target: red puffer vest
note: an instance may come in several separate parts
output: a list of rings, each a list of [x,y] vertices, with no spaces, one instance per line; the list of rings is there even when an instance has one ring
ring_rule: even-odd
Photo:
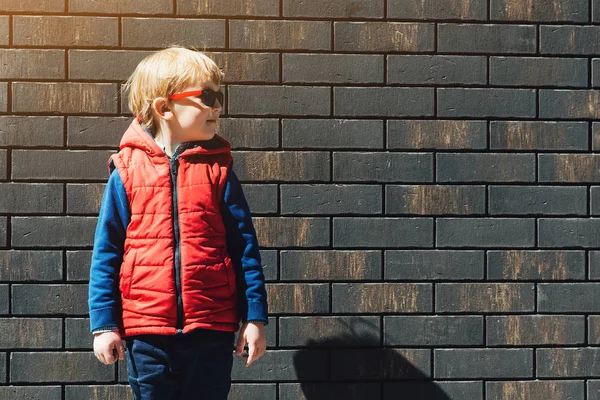
[[[220,210],[228,170],[232,162],[230,142],[218,135],[214,137],[223,144],[219,149],[206,149],[198,145],[189,147],[170,160],[135,118],[121,139],[119,152],[111,156],[108,163],[110,172],[112,160],[124,184],[132,217],[127,228],[119,282],[122,304],[122,337],[140,334],[165,334],[187,333],[197,328],[202,328],[237,332],[240,319],[233,266],[226,247],[226,233]]]

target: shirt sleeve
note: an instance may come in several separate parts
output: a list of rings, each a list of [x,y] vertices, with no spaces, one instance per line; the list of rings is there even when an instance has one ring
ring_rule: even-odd
[[[124,252],[125,233],[130,220],[130,212],[127,197],[123,183],[116,169],[111,172],[104,191],[94,238],[88,290],[88,300],[90,320],[90,331],[121,326],[121,304],[119,288],[119,274]]]
[[[242,277],[237,277],[238,286],[242,288],[239,292],[244,292],[246,296],[240,296],[240,307],[243,322],[252,321],[259,321],[268,324],[268,308],[265,281],[257,237],[252,221],[251,214],[240,183],[232,168],[229,168],[221,210],[227,234],[227,242],[228,252],[235,267],[242,272]]]

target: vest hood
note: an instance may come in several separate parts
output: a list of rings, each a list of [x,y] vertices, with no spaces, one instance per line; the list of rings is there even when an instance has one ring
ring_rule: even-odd
[[[137,118],[134,118],[130,125],[123,135],[120,141],[120,150],[129,147],[141,149],[151,156],[165,156],[166,154],[149,134],[141,125]],[[221,146],[214,148],[202,147],[203,140],[195,141],[185,142],[186,149],[184,151],[185,155],[202,154],[208,154],[231,153],[231,144],[223,137],[215,133],[214,138]]]

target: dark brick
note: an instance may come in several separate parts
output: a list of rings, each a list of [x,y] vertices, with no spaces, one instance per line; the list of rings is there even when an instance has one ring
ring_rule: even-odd
[[[538,283],[538,311],[548,313],[596,313],[600,312],[600,283]]]
[[[533,349],[434,349],[434,378],[457,378],[470,379],[493,378],[529,378],[533,377]]]
[[[596,280],[600,279],[600,251],[590,251],[589,254],[589,279],[592,280]]]
[[[108,382],[112,380],[114,375],[114,365],[106,366],[97,360],[93,352],[87,352],[15,352],[11,353],[10,362],[10,383],[38,382]]]
[[[588,316],[588,340],[589,344],[600,344],[600,316]]]
[[[132,390],[129,385],[125,385],[99,386],[101,385],[71,386],[67,385],[65,388],[65,400],[93,399],[114,400],[133,400],[134,398]]]
[[[332,313],[363,313],[367,314],[380,313],[420,313],[432,311],[432,285],[424,283],[332,283]]]
[[[596,400],[600,399],[600,380],[588,380],[587,383],[587,399],[590,400]],[[599,21],[600,19],[600,13],[598,19]]]
[[[12,110],[16,112],[37,112],[68,113],[94,113],[103,114],[116,112],[117,88],[115,84],[107,83],[80,83],[70,82],[48,83],[26,82],[13,82],[12,87]]]
[[[587,87],[588,70],[587,63],[587,59],[581,58],[576,59],[572,58],[551,58],[529,57],[490,57],[490,83],[494,85],[511,86],[564,86]]]
[[[335,217],[333,220],[333,243],[334,247],[350,247],[359,246],[365,248],[371,248],[375,247],[380,248],[385,247],[389,248],[411,246],[428,247],[432,247],[433,243],[433,222],[432,218],[392,218],[370,217]]]
[[[220,134],[230,142],[234,150],[241,148],[254,148],[263,150],[270,149],[276,149],[279,145],[279,123],[277,119],[254,118],[224,118],[219,121],[221,130]]]
[[[491,218],[438,218],[436,230],[437,245],[440,247],[533,247],[535,243],[535,219],[531,218]]]
[[[214,48],[223,48],[226,46],[225,35],[226,27],[225,20],[221,19],[200,19],[170,18],[130,18],[126,17],[122,19],[122,37],[123,47],[160,48],[166,47],[173,43],[185,46],[205,47]],[[152,32],[151,36],[147,32]]]
[[[90,331],[90,322],[89,318],[65,318],[65,348],[70,349],[93,349],[93,336]]]
[[[514,53],[516,54],[535,53],[536,49],[536,28],[532,25],[512,25],[490,24],[460,24],[440,23],[438,26],[438,46],[437,50],[441,52],[464,53]]]
[[[0,398],[14,400],[62,400],[61,387],[59,386],[6,386],[4,387],[0,387]],[[42,2],[37,4],[43,4]]]
[[[280,317],[279,345],[289,347],[307,346],[311,348],[320,347],[332,348],[341,347],[351,347],[380,346],[380,317],[318,317],[312,316],[310,317]]]
[[[518,117],[518,118],[535,117],[536,113],[536,95],[533,89],[482,88],[481,88],[437,88],[438,98],[437,111],[439,116],[446,117]]]
[[[540,247],[575,247],[579,248],[598,247],[600,227],[600,218],[595,218],[591,219],[585,218],[540,218],[538,221],[538,241]]]
[[[376,55],[325,54],[283,54],[283,82],[324,83],[345,83],[349,84],[364,83],[383,83],[384,79],[384,56]],[[319,12],[323,11],[319,8]]]
[[[588,150],[588,123],[584,122],[562,122],[554,121],[550,122],[542,121],[492,121],[490,124],[490,148],[495,149],[534,150]]]
[[[40,46],[57,46],[80,47],[105,46],[118,46],[118,18],[114,17],[68,16],[13,16],[13,44],[17,45]]]
[[[148,51],[113,50],[69,50],[69,79],[76,79],[107,80],[126,80],[141,60],[152,52]],[[80,3],[105,5],[109,2],[96,3],[83,0],[79,0]],[[151,4],[167,4],[160,2],[154,2]],[[118,6],[110,8],[116,10]],[[144,10],[145,14],[148,11]],[[134,0],[127,0],[130,2]]]
[[[600,51],[600,41],[596,40],[600,34],[600,26],[561,26],[551,25],[545,26],[543,24],[540,28],[540,52],[543,54],[575,54],[579,55],[598,54]]]
[[[9,315],[9,295],[10,291],[9,289],[9,285],[0,284],[0,315]],[[5,364],[1,359],[0,360],[0,373],[0,381],[3,381],[3,378],[5,375],[2,370]],[[3,354],[5,353],[0,353],[0,358]]]
[[[432,382],[426,381],[408,381],[404,382],[392,382],[383,384],[384,395],[383,400],[396,400],[399,393],[409,393],[424,399],[428,396],[437,396],[447,400],[483,399],[483,381],[477,381],[464,382],[456,381],[436,381]]]
[[[0,217],[0,247],[6,247],[8,243],[7,238],[7,217]]]
[[[325,283],[323,284],[300,284],[272,283],[267,285],[267,289],[269,308],[269,314],[276,314],[289,313],[300,314],[304,314],[325,313],[329,311],[329,285]]]
[[[237,151],[233,153],[234,161],[234,168],[238,178],[242,181],[268,181],[272,182],[276,181],[290,183],[297,181],[301,182],[304,181],[316,182],[321,181],[329,181],[330,173],[330,157],[328,152],[320,151],[284,151],[273,151],[269,152],[265,151]]]
[[[562,183],[567,182],[584,182],[596,183],[600,178],[600,154],[568,154],[538,154],[539,168],[539,182],[558,182]]]
[[[304,400],[313,399],[336,399],[336,398],[348,400],[373,399],[379,399],[381,395],[381,385],[378,383],[356,383],[348,382],[338,383],[334,382],[316,383],[303,382],[301,383],[283,383],[279,384],[279,400],[296,400],[300,399]],[[251,397],[254,398],[266,399],[266,397]]]
[[[381,186],[377,185],[302,185],[281,185],[281,214],[314,214],[318,215],[357,214],[382,214],[382,201]]]
[[[0,65],[0,78],[5,79],[61,79],[65,77],[65,54],[64,50],[21,49],[0,49],[0,56],[2,62]],[[6,9],[1,5],[7,0],[0,0],[0,9]]]
[[[590,187],[590,198],[591,206],[590,204],[591,211],[591,215],[596,216],[600,215],[600,186],[593,186],[595,187]]]
[[[485,57],[477,56],[450,56],[428,55],[388,55],[387,83],[415,84],[430,85],[434,84],[438,85],[455,84],[468,84],[485,85],[487,77],[487,61]]]
[[[0,281],[7,281],[15,282],[24,281],[54,281],[62,279],[63,264],[61,251],[51,251],[47,250],[41,251],[13,250],[0,250]]]
[[[276,214],[278,210],[278,196],[277,185],[273,184],[244,184],[243,189],[244,195],[253,214]]]
[[[231,385],[228,399],[233,400],[262,399],[260,400],[277,400],[277,384],[264,384],[244,383],[234,384]],[[279,400],[288,400],[284,395],[280,395]],[[280,388],[285,385],[297,385],[295,384],[279,384]],[[289,400],[298,398],[297,397],[289,398]]]
[[[279,1],[275,0],[265,0],[258,2],[254,2],[231,0],[227,0],[215,2],[209,2],[198,0],[177,0],[177,14],[190,15],[194,15],[245,16],[279,16]]]
[[[593,21],[596,22],[600,22],[600,0],[593,0],[592,6],[593,14]]]
[[[0,120],[0,145],[5,146],[48,146],[59,147],[63,145],[63,131],[64,117],[35,116],[3,116]]]
[[[66,251],[67,263],[67,281],[86,281],[89,279],[90,269],[92,254],[92,250],[81,250],[77,251]]]
[[[537,250],[514,250],[500,251],[492,250],[487,252],[488,260],[488,279],[499,280],[585,280],[585,253],[581,251],[558,250],[556,251],[547,250],[543,251]]]
[[[59,318],[2,318],[0,321],[0,348],[20,349],[27,348],[62,348],[62,320]]]
[[[452,0],[441,2],[433,0],[427,0],[416,2],[409,0],[390,0],[387,4],[387,14],[388,18],[437,20],[442,19],[481,20],[487,19],[487,5],[485,0]]]
[[[10,16],[6,15],[4,16],[0,16],[0,45],[8,45],[9,41],[9,17]],[[11,0],[3,0],[6,2],[11,2]]]
[[[439,153],[437,156],[437,178],[438,182],[479,182],[483,181],[488,182],[535,182],[535,154],[529,154],[485,153]],[[465,169],[465,165],[471,166]]]
[[[12,284],[12,314],[50,315],[55,314],[84,315],[88,315],[88,306],[87,302],[88,294],[88,286],[81,284]]]
[[[453,250],[386,250],[385,255],[384,280],[445,280],[449,279],[472,280],[483,279],[484,275],[484,252],[476,250],[457,251]]]
[[[25,183],[0,183],[0,191],[4,194],[0,199],[0,212],[5,213],[25,214],[34,213],[61,213],[63,208],[63,184]]]
[[[600,87],[600,59],[593,59],[592,62],[592,86],[596,87]],[[598,7],[599,11],[600,9],[600,4]]]
[[[105,0],[101,2],[82,0],[69,0],[69,11],[76,13],[92,13],[115,14],[130,14],[134,13],[153,14],[169,14],[173,12],[173,4],[170,2],[158,2],[150,0]]]
[[[600,90],[561,90],[541,89],[539,95],[539,113],[541,118],[554,118],[577,119],[587,118],[594,119],[600,118]]]
[[[328,352],[325,350],[268,350],[264,353],[259,362],[253,363],[251,368],[244,367],[244,361],[234,356],[232,375],[232,381],[278,381],[282,380],[291,381],[325,381],[328,377]]]
[[[343,148],[354,148],[383,149],[384,127],[383,121],[371,120],[329,119],[282,119],[282,146],[285,148],[300,148],[309,147],[321,149],[328,148],[342,149]]]
[[[595,348],[589,347],[587,348],[541,348],[536,350],[537,377],[543,378],[562,377],[573,379],[579,377],[597,376],[600,372],[600,367],[597,361],[600,356],[600,348]]]
[[[316,280],[320,281],[337,280],[379,280],[381,276],[381,251],[323,250],[281,250],[281,280]]]
[[[483,322],[483,317],[479,316],[386,316],[384,319],[384,346],[449,346],[478,345],[480,346],[484,344]]]
[[[105,184],[100,184],[89,183],[85,184],[67,184],[67,214],[98,214],[105,186]]]
[[[334,116],[340,116],[357,117],[372,116],[383,117],[430,116],[434,115],[434,88],[378,87],[334,87]]]
[[[326,15],[328,19],[335,18],[384,18],[384,0],[328,0],[324,1],[316,0],[306,0],[299,2],[292,0],[283,0],[283,17],[316,17],[321,18]]]
[[[238,83],[247,81],[252,82],[279,82],[279,75],[280,71],[278,54],[272,53],[230,52],[226,53],[208,52],[204,52],[225,72],[224,82]],[[219,1],[214,3],[202,3],[212,5],[221,4]],[[245,4],[240,2],[231,2],[234,4]]]
[[[0,83],[0,112],[6,112],[8,109],[8,94],[7,96],[8,83]]]
[[[278,250],[274,249],[269,250],[265,249],[261,249],[260,252],[263,271],[266,281],[276,281],[278,278]]]
[[[233,114],[270,115],[329,115],[330,111],[330,89],[325,87],[295,86],[239,86],[233,85],[228,88],[229,100],[229,113]],[[268,102],[262,100],[269,99]]]
[[[333,157],[333,178],[335,182],[346,181],[365,181],[388,182],[398,183],[401,182],[432,182],[433,178],[433,157],[432,153],[366,152],[334,152]]]
[[[229,48],[234,49],[265,49],[288,50],[331,50],[331,23],[327,21],[294,21],[272,20],[231,20],[229,23]]]
[[[434,23],[426,23],[385,22],[334,22],[334,51],[367,52],[421,52],[434,50]]]
[[[48,0],[41,2],[33,0],[21,0],[17,1],[11,0],[0,0],[0,9],[4,12],[62,12],[65,8],[65,0]]]
[[[485,186],[466,185],[462,186],[454,185],[386,185],[386,214],[417,214],[421,215],[440,214],[458,214],[465,215],[485,213]]]
[[[12,217],[12,233],[11,237],[13,246],[27,247],[44,246],[53,247],[76,246],[89,246],[93,245],[94,234],[97,218],[93,217],[60,216],[58,217]]]
[[[329,218],[323,217],[254,217],[253,222],[257,235],[258,242],[261,246],[272,247],[305,247],[330,246],[329,235]]]
[[[96,146],[103,147],[112,146],[117,150],[122,136],[133,120],[127,117],[75,117],[69,116],[67,119],[67,142],[68,146]]]
[[[331,350],[331,380],[376,380],[421,379],[430,377],[431,363],[431,350],[427,349],[354,349],[350,350]]]
[[[434,120],[387,120],[387,149],[482,149],[486,148],[487,140],[487,121]]]
[[[600,150],[600,122],[593,122],[592,125],[593,132],[592,137],[592,149],[595,151]]]
[[[551,0],[553,1],[537,0],[525,2],[517,0],[491,0],[491,20],[514,21],[533,21],[537,22],[546,21],[551,22],[558,21],[587,22],[589,14],[588,0]]]
[[[17,179],[66,179],[73,180],[104,179],[108,179],[108,168],[107,163],[109,158],[113,151],[87,150],[12,150],[12,178]]]
[[[534,284],[520,283],[438,283],[436,286],[436,303],[435,308],[436,312],[476,312],[495,313],[518,312],[531,312],[535,310],[534,295]]]
[[[570,345],[583,344],[585,341],[585,316],[572,316],[562,315],[558,316],[542,315],[512,315],[510,316],[493,316],[487,317],[486,326],[487,338],[486,343],[491,346],[502,345],[530,346],[535,345]]]
[[[491,400],[513,400],[522,399],[535,400],[558,399],[584,400],[585,386],[584,381],[571,381],[545,380],[541,381],[537,381],[522,381],[486,382],[486,399]]]
[[[489,210],[490,214],[510,215],[527,215],[531,214],[560,215],[568,214],[583,215],[587,215],[587,188],[570,186],[566,187],[556,186],[552,187],[548,186],[544,187],[534,186],[489,186]]]

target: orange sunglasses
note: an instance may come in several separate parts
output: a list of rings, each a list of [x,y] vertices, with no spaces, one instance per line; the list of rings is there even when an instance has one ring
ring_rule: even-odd
[[[169,98],[175,100],[183,98],[188,97],[194,96],[200,98],[205,105],[211,107],[215,104],[215,100],[218,100],[221,105],[223,105],[224,94],[220,91],[214,91],[210,89],[204,89],[202,90],[197,90],[181,92],[170,95]]]

